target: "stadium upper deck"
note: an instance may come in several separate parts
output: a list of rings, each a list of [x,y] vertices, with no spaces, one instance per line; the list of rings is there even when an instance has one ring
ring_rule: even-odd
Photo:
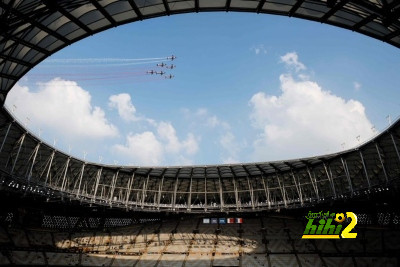
[[[169,167],[154,167],[112,166],[86,162],[59,151],[28,132],[3,108],[0,114],[0,159],[1,183],[10,189],[45,196],[49,199],[69,198],[93,205],[102,205],[131,210],[196,212],[256,211],[286,208],[303,207],[336,199],[351,198],[397,187],[400,176],[400,124],[399,120],[373,139],[356,148],[338,153],[309,158],[282,161],[224,165]]]

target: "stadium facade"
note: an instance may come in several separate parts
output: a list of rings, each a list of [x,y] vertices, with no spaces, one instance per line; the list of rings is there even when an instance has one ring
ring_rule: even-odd
[[[399,236],[400,121],[395,122],[371,140],[352,149],[338,153],[294,160],[226,165],[166,167],[113,166],[90,163],[59,151],[28,131],[3,107],[0,112],[0,265],[169,266],[338,266],[398,266],[400,253]],[[181,1],[159,0],[144,1],[140,0],[71,0],[9,0],[0,2],[0,99],[3,105],[8,92],[19,79],[42,60],[63,48],[84,38],[112,27],[140,20],[181,13],[211,11],[233,11],[276,14],[322,22],[355,31],[388,43],[400,48],[400,2],[391,0],[331,0],[323,1],[301,0],[246,1],[238,0],[197,0]],[[358,238],[351,240],[321,240],[309,241],[300,239],[305,225],[304,217],[310,210],[344,212],[352,211],[358,215]],[[204,224],[203,218],[241,218],[244,223],[232,224]]]
[[[2,169],[3,183],[19,190],[27,190],[46,197],[48,201],[68,199],[90,205],[97,205],[129,210],[158,212],[163,211],[194,213],[271,210],[311,206],[337,199],[344,199],[368,195],[373,191],[397,187],[399,182],[400,166],[399,146],[400,142],[400,121],[396,121],[393,125],[371,140],[353,149],[334,154],[286,161],[207,166],[163,167],[129,167],[101,165],[80,160],[57,150],[28,132],[3,108],[0,119],[0,134],[2,142],[0,149],[0,160],[3,164]]]

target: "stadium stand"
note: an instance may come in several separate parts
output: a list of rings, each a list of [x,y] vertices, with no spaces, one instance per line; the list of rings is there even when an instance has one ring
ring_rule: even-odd
[[[392,230],[382,227],[362,227],[358,229],[359,239],[347,240],[305,240],[292,238],[292,234],[304,230],[304,222],[295,218],[266,216],[244,218],[242,224],[204,224],[201,217],[190,217],[172,218],[120,228],[97,230],[82,230],[74,233],[64,232],[54,229],[46,229],[11,227],[0,227],[2,250],[1,264],[31,265],[80,266],[146,266],[307,266],[363,266],[355,262],[360,262],[372,266],[395,266],[398,262],[398,243],[394,243],[397,239],[400,232],[397,228]],[[380,253],[380,249],[370,252],[371,245],[381,243],[386,253]],[[371,258],[368,262],[365,258]],[[371,264],[377,261],[377,265]]]
[[[31,133],[3,106],[0,115],[0,265],[71,266],[275,266],[399,266],[400,256],[400,152],[400,121],[398,120],[371,140],[353,149],[329,155],[283,161],[225,165],[160,167],[110,166],[86,162],[59,151]],[[177,0],[137,1],[52,0],[12,1],[0,1],[0,103],[4,104],[7,94],[21,77],[40,62],[66,46],[104,30],[130,22],[173,14],[204,11],[240,11],[277,14],[322,22],[348,29],[400,47],[400,2],[391,0],[380,1],[366,0],[349,1],[323,0],[274,0],[244,1]],[[354,212],[358,216],[357,239],[310,240],[301,239],[305,226],[305,216],[310,211]],[[229,217],[244,219],[235,224],[204,223],[203,218],[224,218]]]

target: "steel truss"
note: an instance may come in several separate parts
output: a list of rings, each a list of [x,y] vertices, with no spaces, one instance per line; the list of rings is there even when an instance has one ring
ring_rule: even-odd
[[[370,141],[354,149],[334,154],[281,162],[271,162],[228,165],[147,168],[141,167],[121,167],[96,164],[83,161],[58,151],[31,134],[12,118],[6,109],[2,109],[0,116],[0,169],[2,177],[7,177],[7,182],[40,194],[45,194],[50,199],[68,198],[91,204],[102,205],[129,210],[187,212],[187,213],[204,212],[254,211],[300,207],[339,198],[350,198],[361,193],[369,192],[375,188],[389,188],[400,176],[399,138],[400,134],[400,121],[395,122],[392,126]]]

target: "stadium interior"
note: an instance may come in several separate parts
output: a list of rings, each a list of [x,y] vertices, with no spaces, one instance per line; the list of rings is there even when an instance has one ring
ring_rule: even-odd
[[[339,153],[286,161],[206,166],[160,167],[112,166],[87,162],[59,151],[30,132],[10,114],[3,105],[7,94],[19,79],[41,61],[63,48],[86,37],[119,25],[156,17],[182,13],[209,11],[232,11],[275,14],[306,19],[329,24],[354,31],[400,47],[400,2],[393,0],[322,0],[263,0],[259,1],[225,0],[191,0],[183,1],[161,0],[148,1],[132,0],[56,0],[8,0],[0,2],[0,99],[2,107],[0,113],[0,265],[73,266],[303,266],[400,266],[400,189],[400,121],[395,122],[371,140],[354,148]],[[355,239],[301,239],[307,223],[305,216],[310,212],[328,211],[340,213],[353,212],[358,217]],[[241,218],[240,223],[220,223],[219,218]],[[205,218],[218,220],[216,223],[204,223]]]
[[[1,258],[2,265],[91,266],[340,266],[398,266],[400,215],[395,205],[399,198],[392,192],[383,190],[357,202],[345,200],[318,206],[320,210],[352,210],[357,214],[358,220],[356,231],[358,235],[356,239],[322,240],[301,239],[306,224],[305,215],[308,209],[246,213],[216,213],[192,215],[185,213],[161,213],[129,211],[123,212],[104,207],[85,206],[69,201],[46,202],[46,200],[35,195],[27,195],[22,197],[14,192],[2,193],[2,203],[11,202],[15,205],[2,205],[0,236]],[[224,224],[211,224],[202,222],[204,218],[238,217],[242,217],[242,223]]]

